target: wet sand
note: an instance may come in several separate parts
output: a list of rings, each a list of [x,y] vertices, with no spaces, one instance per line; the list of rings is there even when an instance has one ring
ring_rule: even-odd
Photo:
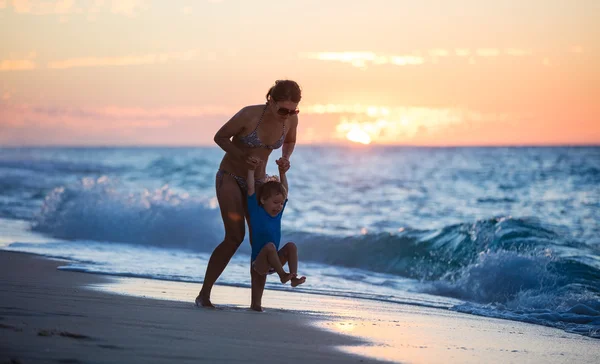
[[[447,310],[358,299],[266,290],[263,303],[266,312],[260,313],[249,310],[250,290],[246,288],[216,286],[213,291],[213,302],[219,304],[220,310],[197,309],[192,302],[201,284],[133,278],[120,278],[58,270],[64,262],[26,254],[0,251],[0,363],[16,360],[22,363],[170,363],[174,362],[315,363],[342,363],[387,361],[413,363],[521,363],[594,363],[600,356],[600,341],[551,328],[518,322],[473,316]]]

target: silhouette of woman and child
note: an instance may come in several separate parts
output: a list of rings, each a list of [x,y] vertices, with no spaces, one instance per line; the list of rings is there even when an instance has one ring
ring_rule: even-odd
[[[293,242],[289,242],[280,249],[281,229],[281,220],[287,202],[288,188],[286,173],[290,167],[290,158],[295,147],[301,89],[296,82],[289,80],[279,80],[271,87],[266,95],[266,104],[246,106],[225,123],[215,135],[214,140],[225,152],[216,175],[216,193],[225,230],[225,238],[213,251],[206,269],[203,285],[195,301],[196,306],[214,308],[210,298],[213,286],[244,239],[247,220],[252,250],[250,269],[251,275],[251,309],[262,312],[262,301],[267,275],[277,273],[282,284],[290,282],[291,286],[295,287],[305,282],[306,278],[297,276],[298,262],[298,248]],[[272,151],[282,147],[282,157],[277,160],[279,179],[266,177],[266,163]],[[287,262],[289,272],[283,268]]]

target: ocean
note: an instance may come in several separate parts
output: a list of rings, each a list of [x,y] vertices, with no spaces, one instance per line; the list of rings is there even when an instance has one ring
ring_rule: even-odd
[[[520,321],[559,328],[571,332],[600,339],[600,147],[525,147],[437,148],[357,146],[353,147],[296,146],[288,176],[290,187],[289,201],[283,216],[283,242],[296,241],[300,255],[299,273],[308,277],[305,284],[293,290],[322,295],[343,296],[438,308],[478,315]],[[0,249],[33,253],[70,260],[59,269],[110,275],[201,283],[211,251],[221,242],[224,234],[214,188],[215,174],[224,152],[215,147],[181,148],[0,148]],[[247,238],[216,284],[249,287],[249,244]],[[279,151],[274,151],[266,172],[275,175]],[[270,277],[266,289],[292,290]]]

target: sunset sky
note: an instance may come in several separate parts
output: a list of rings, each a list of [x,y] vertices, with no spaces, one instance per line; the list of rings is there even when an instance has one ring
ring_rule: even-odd
[[[41,145],[211,145],[215,131],[244,105],[264,103],[264,95],[276,79],[295,79],[303,89],[298,137],[298,144],[333,144],[360,143],[439,146],[474,145],[600,144],[600,0],[462,0],[458,1],[358,0],[204,0],[186,1],[103,0],[76,1],[0,0],[0,146]]]

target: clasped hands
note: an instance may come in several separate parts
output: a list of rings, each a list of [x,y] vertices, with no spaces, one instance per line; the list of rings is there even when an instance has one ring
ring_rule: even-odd
[[[284,173],[288,171],[290,168],[290,163],[289,159],[285,157],[282,157],[278,159],[277,158],[276,163],[280,172],[280,173]],[[245,160],[246,164],[247,164],[249,169],[255,170],[260,164],[264,162],[264,161],[257,157],[253,156],[247,156]]]

